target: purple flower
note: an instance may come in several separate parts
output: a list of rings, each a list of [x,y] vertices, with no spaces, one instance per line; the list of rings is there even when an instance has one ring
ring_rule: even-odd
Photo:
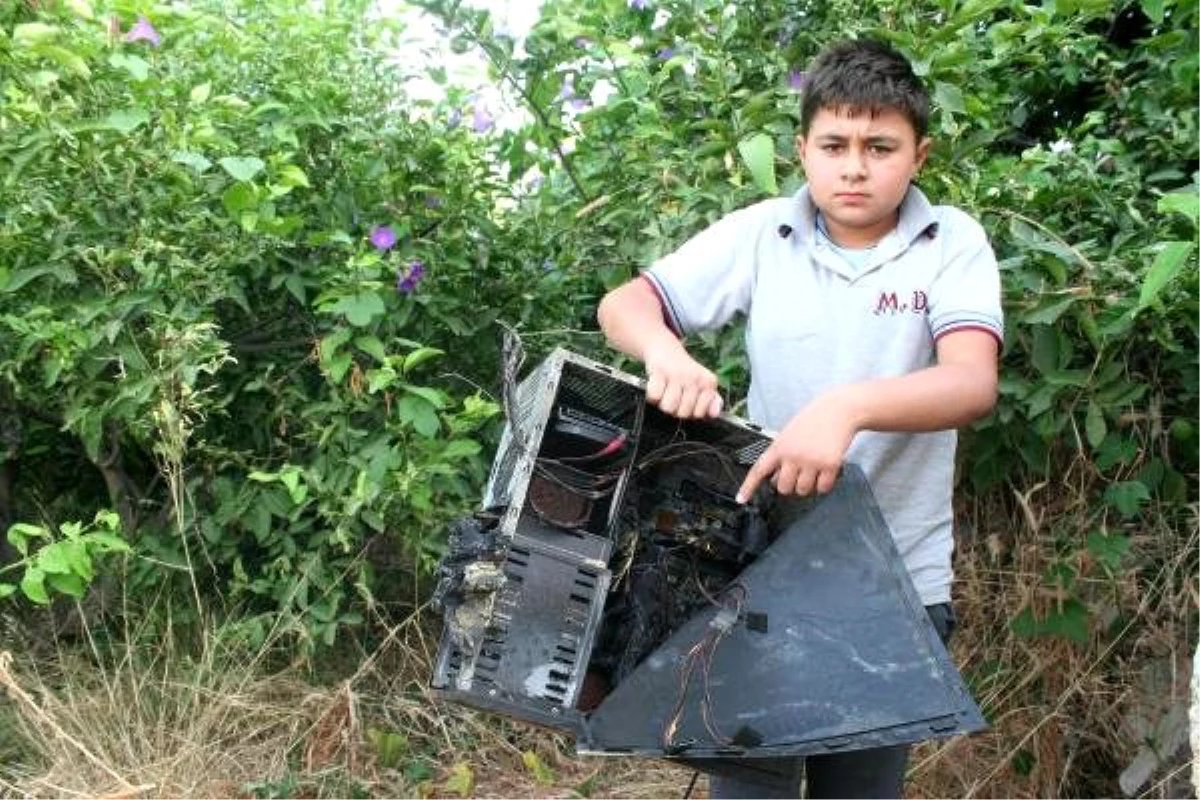
[[[390,226],[382,225],[372,229],[369,235],[369,240],[371,244],[379,250],[385,252],[395,246],[397,242],[397,236],[394,230]]]
[[[629,0],[628,4],[629,8],[639,11],[645,10],[649,5],[649,0]]]
[[[161,38],[159,34],[146,17],[140,16],[136,22],[124,37],[126,42],[149,41],[155,48],[161,44]]]
[[[461,122],[462,114],[460,110],[456,108],[451,108],[448,113],[446,122],[447,128],[452,130],[458,127]]]
[[[439,195],[433,194],[427,194],[424,200],[424,204],[427,208],[434,209],[442,207],[443,201]]]
[[[473,130],[477,133],[485,133],[489,131],[494,127],[495,119],[483,101],[479,100],[474,105],[473,111],[472,126]]]
[[[559,97],[568,107],[575,111],[580,111],[587,107],[588,101],[584,98],[578,96],[575,89],[573,77],[568,76],[564,81]]]
[[[574,43],[575,46],[581,49],[586,49],[592,46],[592,41],[586,37],[580,36],[575,38]]]
[[[807,81],[807,73],[803,71],[793,70],[788,74],[788,83],[791,89],[798,92],[803,91]]]
[[[402,294],[408,295],[413,293],[425,275],[425,268],[422,262],[418,260],[414,260],[405,268],[397,271],[397,278],[396,287],[398,292]]]
[[[665,61],[671,58],[675,52],[673,48],[665,47],[656,52],[656,59],[660,61]]]

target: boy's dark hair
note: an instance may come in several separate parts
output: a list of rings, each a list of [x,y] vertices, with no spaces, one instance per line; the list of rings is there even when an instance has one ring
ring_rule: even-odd
[[[918,141],[927,134],[930,104],[927,92],[906,58],[887,44],[873,40],[866,39],[845,41],[829,46],[818,55],[804,79],[801,104],[800,131],[806,135],[813,118],[822,109],[843,109],[853,114],[865,112],[874,115],[883,110],[893,109],[903,114],[912,124]]]

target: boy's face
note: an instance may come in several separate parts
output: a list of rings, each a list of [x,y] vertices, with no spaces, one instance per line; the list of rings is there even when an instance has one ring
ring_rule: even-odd
[[[903,114],[891,108],[873,114],[863,111],[851,116],[846,109],[822,108],[812,119],[807,135],[798,137],[798,152],[813,200],[824,216],[828,232],[837,243],[849,247],[867,247],[878,241],[896,226],[898,209],[911,181],[919,171],[927,156],[930,144],[928,137],[918,141],[913,127]]]

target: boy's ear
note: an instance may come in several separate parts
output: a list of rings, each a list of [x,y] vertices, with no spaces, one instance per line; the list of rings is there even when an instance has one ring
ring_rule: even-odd
[[[805,153],[805,136],[801,133],[796,133],[795,142],[797,158],[802,169],[804,165]]]
[[[922,168],[927,160],[932,143],[931,137],[926,136],[918,142],[916,147],[915,166],[914,172],[919,172]]]

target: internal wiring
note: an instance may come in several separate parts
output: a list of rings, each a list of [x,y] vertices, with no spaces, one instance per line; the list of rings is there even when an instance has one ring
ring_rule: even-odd
[[[726,595],[733,603],[717,602],[718,611],[701,638],[694,643],[685,654],[680,670],[680,683],[676,702],[663,732],[663,747],[668,753],[676,748],[675,740],[678,733],[692,676],[698,666],[702,679],[700,707],[702,720],[710,739],[719,746],[729,745],[733,740],[720,731],[715,719],[710,687],[711,663],[717,647],[741,615],[749,593],[741,583],[732,583],[726,589]]]
[[[733,461],[727,452],[714,445],[699,441],[682,440],[671,442],[649,451],[637,460],[635,467],[640,471],[664,464],[676,462],[692,457],[709,456],[716,459],[724,471],[727,478],[733,483],[739,482]]]
[[[596,475],[576,470],[556,469],[553,463],[539,459],[534,466],[534,474],[576,495],[590,499],[599,499],[611,495],[621,476],[620,471]]]

